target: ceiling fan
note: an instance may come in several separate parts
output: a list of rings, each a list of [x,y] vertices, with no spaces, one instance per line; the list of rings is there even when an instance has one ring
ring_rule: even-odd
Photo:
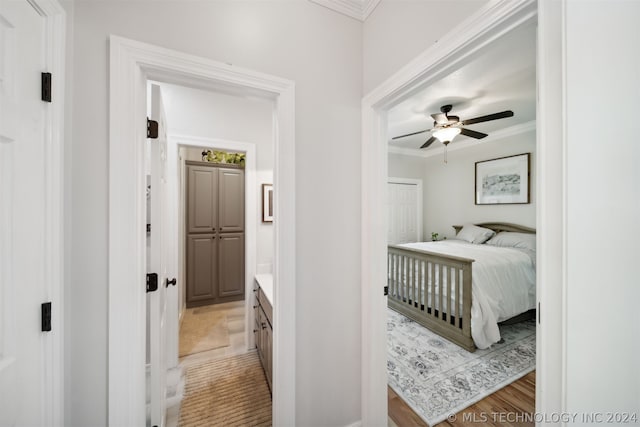
[[[471,130],[463,127],[463,126],[490,121],[514,116],[513,111],[509,110],[478,117],[461,121],[458,116],[448,115],[452,108],[452,105],[445,105],[440,108],[441,113],[431,114],[431,117],[435,120],[433,128],[398,136],[391,138],[393,140],[431,131],[433,135],[419,148],[428,148],[434,141],[439,140],[446,146],[452,141],[454,137],[460,134],[477,139],[481,139],[489,135],[488,134]]]

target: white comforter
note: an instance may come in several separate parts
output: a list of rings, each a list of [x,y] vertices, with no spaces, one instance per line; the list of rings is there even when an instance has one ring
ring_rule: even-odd
[[[501,339],[497,323],[534,308],[536,303],[535,292],[535,259],[528,253],[519,249],[473,244],[457,240],[410,243],[399,245],[406,247],[474,259],[472,266],[472,288],[471,333],[476,346],[480,349],[487,348]]]

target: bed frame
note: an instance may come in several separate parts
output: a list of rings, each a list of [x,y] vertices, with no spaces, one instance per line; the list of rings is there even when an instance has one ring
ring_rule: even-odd
[[[388,307],[410,318],[434,332],[471,352],[476,350],[471,334],[471,309],[472,267],[473,259],[444,255],[439,253],[388,245]],[[535,233],[535,229],[510,223],[490,222],[475,225],[491,229],[496,232],[505,231],[529,233]],[[435,279],[436,275],[446,280],[431,280],[429,292],[424,292],[420,285],[424,274]],[[454,225],[457,234],[463,226]],[[429,302],[429,295],[433,296]]]

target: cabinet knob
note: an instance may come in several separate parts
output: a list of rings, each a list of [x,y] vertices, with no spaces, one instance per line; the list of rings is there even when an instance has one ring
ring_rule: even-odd
[[[267,327],[265,322],[262,322],[261,326],[262,324],[262,329],[266,329],[266,327]]]
[[[167,277],[166,279],[166,283],[165,287],[169,287],[171,285],[175,286],[177,282],[177,280],[178,279],[174,278],[171,280],[170,281]]]

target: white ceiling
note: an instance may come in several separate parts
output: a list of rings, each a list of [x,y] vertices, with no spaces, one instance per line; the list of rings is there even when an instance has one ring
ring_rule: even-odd
[[[536,27],[530,26],[513,32],[495,42],[487,49],[457,70],[394,107],[388,112],[388,132],[390,148],[408,149],[414,150],[421,155],[441,150],[443,145],[436,141],[427,149],[418,149],[431,136],[430,132],[393,141],[392,137],[431,128],[434,124],[430,114],[440,112],[441,105],[450,104],[454,107],[448,115],[457,115],[462,120],[507,110],[515,112],[513,117],[467,126],[470,129],[490,134],[497,132],[502,134],[505,129],[513,127],[518,128],[525,124],[535,120],[536,105],[535,101],[536,91]],[[455,144],[468,145],[464,142],[477,141],[459,134],[448,147],[453,150]]]

